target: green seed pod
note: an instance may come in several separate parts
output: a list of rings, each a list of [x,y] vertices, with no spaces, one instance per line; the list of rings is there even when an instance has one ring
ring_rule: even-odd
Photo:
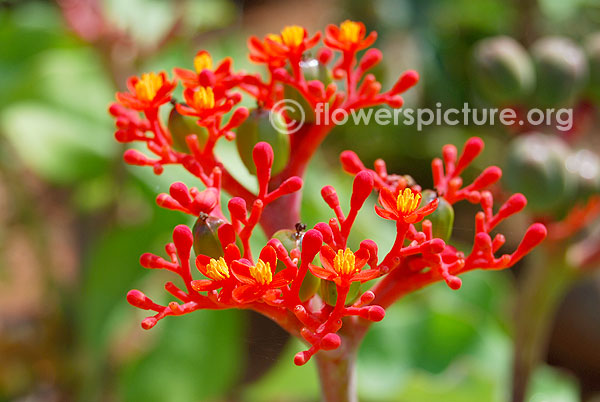
[[[298,224],[296,231],[285,229],[277,231],[272,237],[281,241],[281,242],[288,252],[296,248],[301,248],[305,226]],[[309,271],[308,271],[303,281],[299,291],[299,297],[303,302],[309,299],[317,292],[320,283],[320,279],[316,277]],[[285,269],[285,264],[278,260],[276,271],[278,272]]]
[[[587,37],[585,43],[585,50],[589,64],[589,76],[588,91],[591,96],[595,98],[596,101],[600,101],[600,31]]]
[[[224,254],[223,249],[218,237],[217,231],[220,226],[226,222],[218,218],[202,213],[195,223],[192,230],[193,234],[193,247],[196,254],[197,255],[203,254],[214,258],[222,257]]]
[[[237,149],[243,163],[251,174],[256,174],[256,168],[253,161],[252,154],[254,146],[259,142],[266,142],[270,144],[274,152],[274,159],[272,169],[272,174],[276,174],[282,171],[285,167],[289,159],[290,151],[290,139],[286,132],[286,123],[281,113],[260,108],[252,110],[246,120],[237,128],[236,139],[236,143]]]
[[[332,77],[331,73],[327,67],[319,62],[317,59],[310,57],[300,61],[300,68],[307,82],[315,80],[321,81],[326,88],[332,81]],[[286,85],[284,89],[284,98],[296,101],[301,107],[304,112],[304,122],[309,123],[315,122],[315,113],[313,109],[304,97],[293,87]],[[302,113],[296,108],[292,107],[287,113],[289,118],[298,121],[302,119]],[[292,74],[291,68],[288,65],[288,72]]]
[[[273,234],[272,238],[277,239],[281,242],[288,252],[296,248],[300,248],[302,240],[304,233],[302,232],[292,230],[288,229],[283,229],[278,231]]]
[[[577,184],[577,197],[578,201],[586,201],[591,195],[600,195],[600,159],[597,154],[587,149],[581,149],[573,152],[566,160],[566,168],[574,177]]]
[[[563,205],[573,199],[575,191],[574,181],[566,168],[566,158],[570,152],[567,145],[561,140],[554,136],[550,136],[537,133],[532,133],[515,139],[510,145],[504,171],[503,179],[510,191],[523,193],[528,198],[528,208],[535,213],[558,213]]]
[[[523,46],[511,37],[499,36],[482,40],[476,44],[473,53],[472,66],[474,82],[479,92],[488,100],[499,105],[504,105],[521,102],[532,93],[535,82],[534,68],[531,58]]]
[[[449,240],[452,234],[454,219],[454,210],[451,204],[446,201],[443,197],[438,197],[436,192],[431,190],[426,190],[422,192],[422,200],[421,205],[426,205],[437,198],[439,198],[439,202],[438,206],[434,212],[425,218],[432,222],[432,230],[434,238],[442,238],[445,242]],[[418,229],[421,230],[421,226],[420,223]]]
[[[532,46],[531,51],[536,71],[537,83],[533,100],[535,105],[541,107],[561,106],[569,104],[585,85],[588,75],[587,61],[583,51],[577,44],[566,38],[558,37],[541,38]]]
[[[196,134],[200,148],[204,147],[208,138],[208,132],[205,128],[198,125],[195,118],[182,115],[173,107],[169,115],[167,126],[172,137],[173,143],[173,148],[179,152],[190,153],[189,149],[186,142],[186,137],[192,134]]]
[[[323,301],[329,305],[335,306],[337,298],[337,288],[334,282],[326,280],[322,280],[320,288],[319,293]],[[346,298],[345,306],[351,305],[357,300],[360,293],[361,283],[358,281],[354,281],[350,286],[349,291]]]

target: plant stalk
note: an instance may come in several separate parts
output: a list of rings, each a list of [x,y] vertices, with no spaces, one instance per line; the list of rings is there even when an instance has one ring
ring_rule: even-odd
[[[534,253],[533,263],[528,268],[519,290],[515,320],[515,340],[513,364],[513,380],[511,401],[516,402],[524,402],[527,395],[527,389],[533,372],[540,362],[547,347],[550,327],[558,304],[573,281],[576,277],[576,270],[566,263],[564,250],[556,253],[551,253],[547,251]]]
[[[320,351],[315,355],[321,387],[324,402],[358,402],[356,366],[357,354],[359,342],[355,339],[342,336],[342,346],[336,350],[330,351]]]

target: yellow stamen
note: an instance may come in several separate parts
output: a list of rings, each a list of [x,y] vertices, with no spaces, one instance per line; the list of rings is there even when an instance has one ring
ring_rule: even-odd
[[[340,26],[340,40],[346,42],[354,43],[358,43],[359,39],[359,35],[361,30],[360,24],[349,20],[345,20]]]
[[[263,285],[271,283],[272,279],[272,273],[271,268],[269,262],[264,262],[258,258],[256,265],[249,268],[251,276],[255,279],[258,283]]]
[[[274,34],[269,34],[268,33],[267,38],[277,43],[282,44],[282,40],[280,35]]]
[[[213,64],[212,58],[208,53],[208,52],[203,51],[198,54],[194,59],[194,66],[197,73],[201,73],[204,69],[212,70]]]
[[[158,74],[151,72],[153,73],[148,73],[142,74],[141,78],[135,85],[135,89],[138,99],[145,101],[149,101],[153,100],[157,92],[162,86],[164,84],[162,75]]]
[[[214,108],[215,104],[214,93],[211,87],[200,87],[194,94],[194,102],[196,107],[200,109],[210,109]]]
[[[348,247],[344,250],[346,251],[338,250],[337,255],[335,256],[333,261],[334,265],[334,269],[337,273],[342,274],[350,274],[356,272],[355,261],[355,256],[352,251]]]
[[[404,191],[399,193],[397,200],[397,207],[398,211],[405,215],[409,214],[416,210],[421,200],[421,194],[417,192],[413,192],[410,188],[405,188]]]
[[[287,46],[291,48],[296,48],[301,44],[304,39],[304,30],[302,27],[295,25],[291,26],[286,26],[281,32],[281,39],[283,43]]]
[[[210,259],[209,263],[206,267],[207,275],[212,279],[217,281],[226,279],[230,277],[229,270],[226,262],[223,257],[220,257],[218,261],[214,259]]]

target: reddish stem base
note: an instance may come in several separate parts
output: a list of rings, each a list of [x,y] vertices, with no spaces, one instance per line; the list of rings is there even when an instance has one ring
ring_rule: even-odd
[[[328,402],[357,402],[356,365],[357,352],[359,343],[354,340],[346,337],[342,337],[342,346],[336,350],[330,351],[320,351],[315,355],[322,391],[323,401]]]

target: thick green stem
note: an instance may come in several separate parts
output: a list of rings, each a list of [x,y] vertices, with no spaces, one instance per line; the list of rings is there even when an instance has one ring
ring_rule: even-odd
[[[566,264],[563,251],[549,254],[547,250],[533,254],[533,263],[528,267],[519,290],[515,321],[515,340],[513,369],[512,402],[521,402],[525,401],[529,381],[534,370],[540,362],[547,347],[550,326],[557,307],[565,292],[576,276],[576,270]]]

